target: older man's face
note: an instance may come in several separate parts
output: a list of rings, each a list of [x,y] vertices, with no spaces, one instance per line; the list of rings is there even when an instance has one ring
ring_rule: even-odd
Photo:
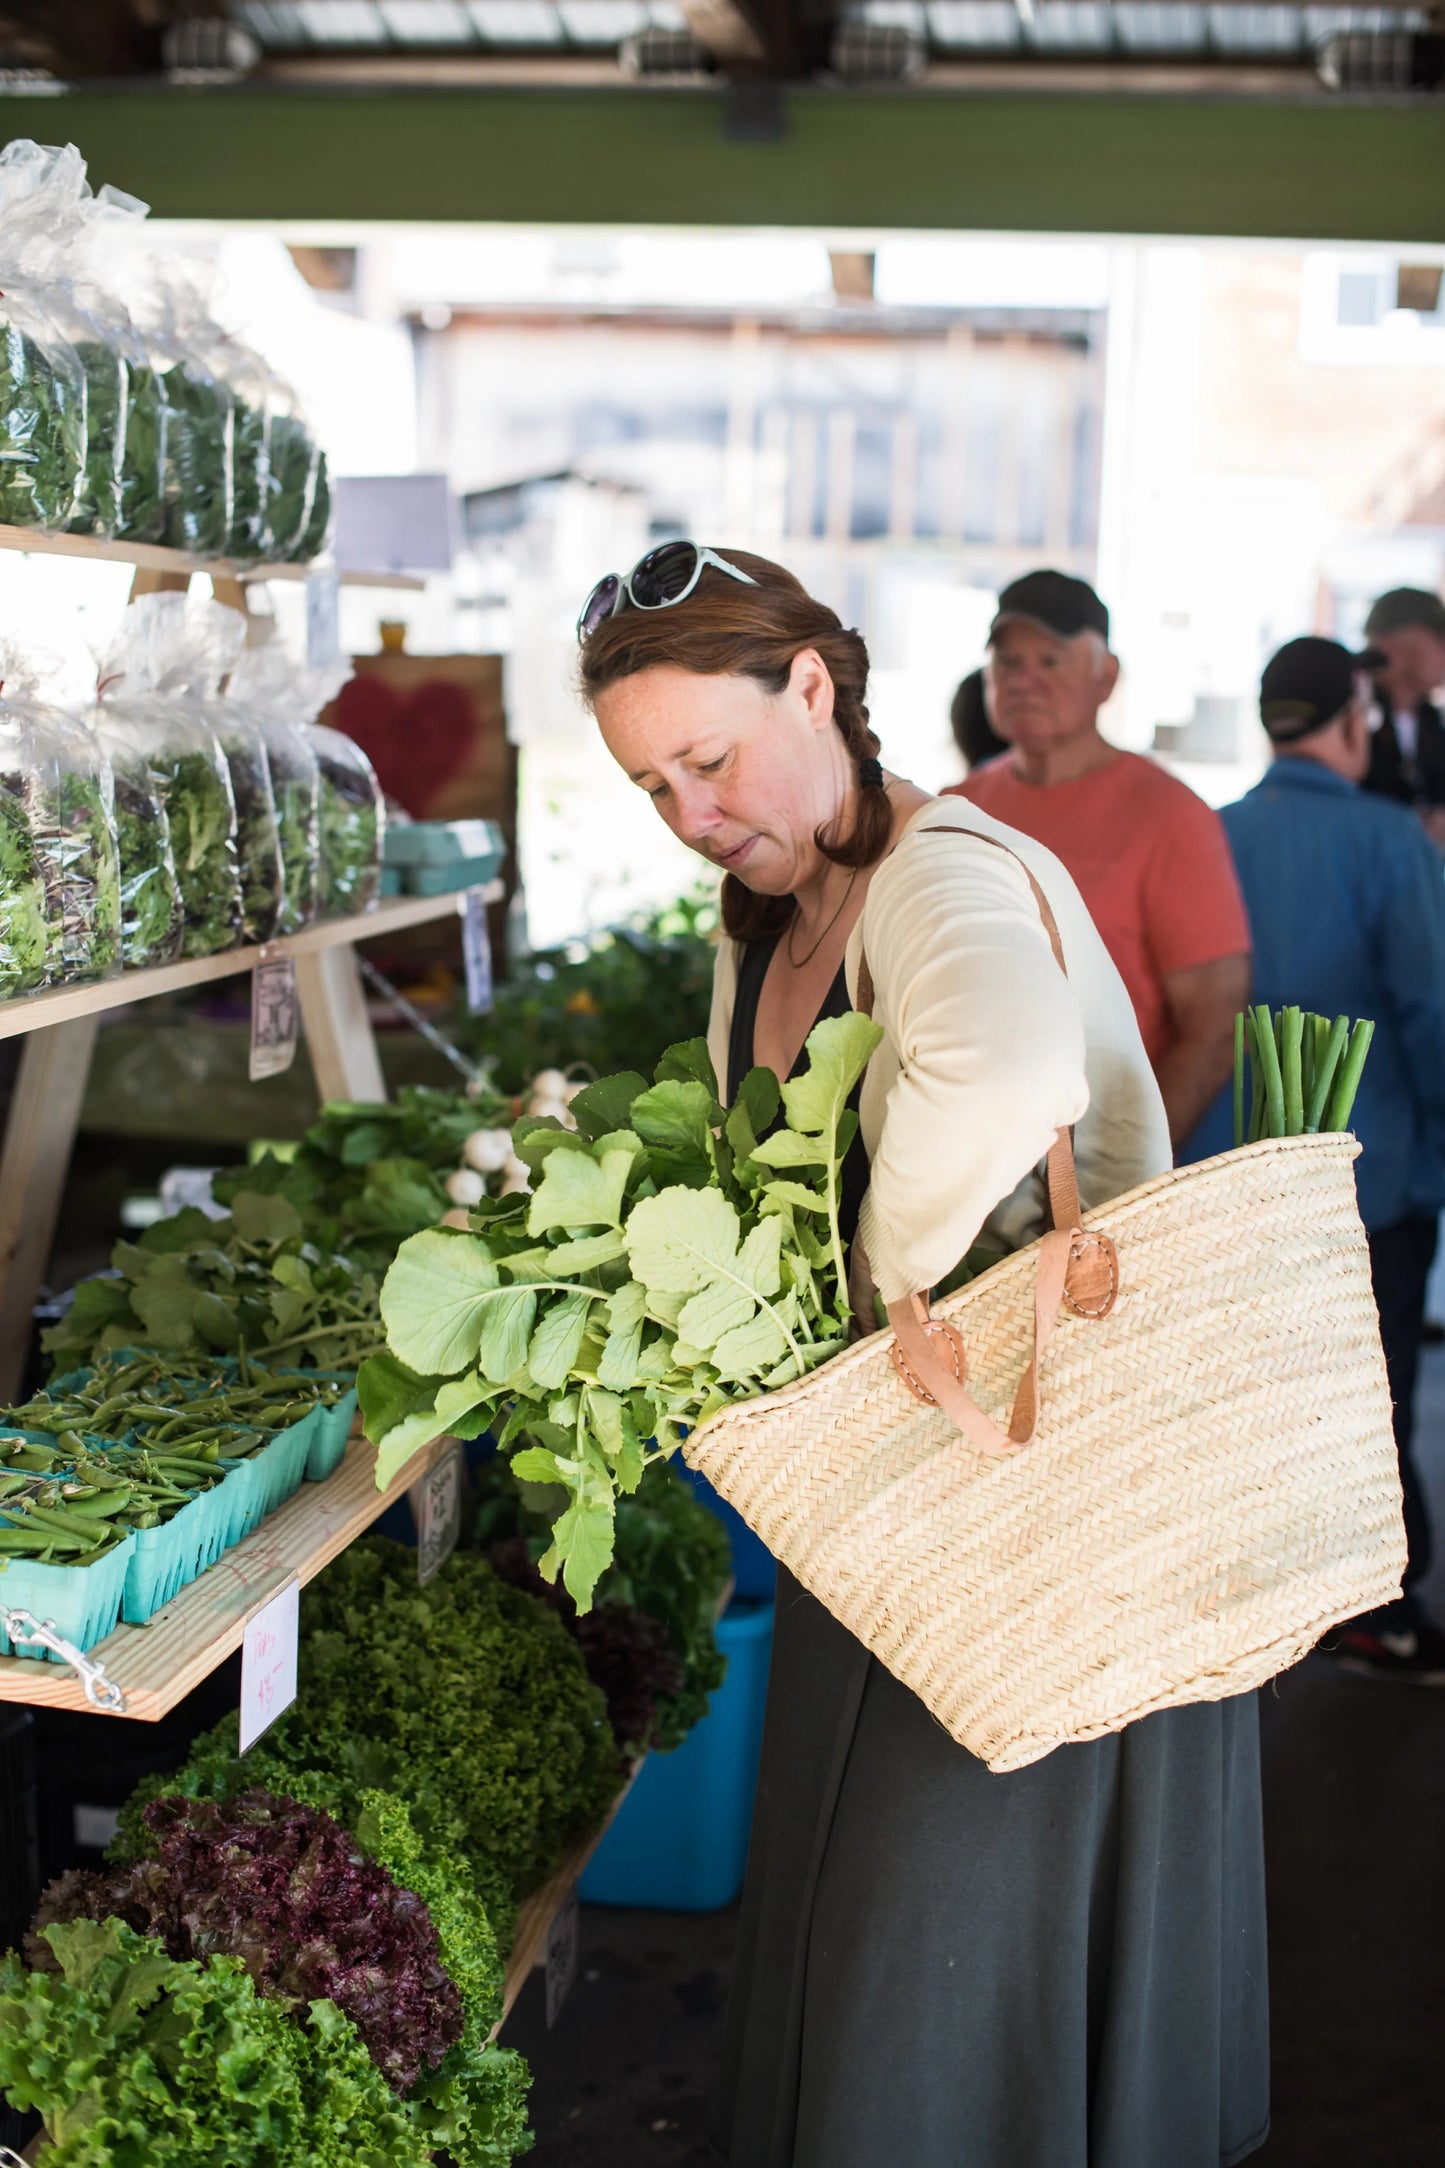
[[[1095,728],[1099,707],[1112,691],[1118,667],[1099,636],[1087,632],[1066,640],[1033,621],[1018,618],[997,627],[985,666],[989,706],[997,732],[1024,753],[1049,751]]]

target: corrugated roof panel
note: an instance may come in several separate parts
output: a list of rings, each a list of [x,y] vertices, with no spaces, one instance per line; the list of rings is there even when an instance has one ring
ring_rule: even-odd
[[[403,45],[465,45],[474,42],[474,29],[470,16],[460,0],[379,0],[381,14],[388,30],[397,43]]]
[[[1017,10],[1010,0],[932,0],[927,9],[928,28],[932,42],[941,49],[1001,50],[1017,46],[1021,42],[1022,28]]]
[[[1304,41],[1302,11],[1295,6],[1211,6],[1208,11],[1210,35],[1216,47],[1224,52],[1257,54],[1263,52],[1289,54],[1298,53]]]
[[[1032,22],[1026,25],[1026,36],[1031,44],[1045,50],[1096,51],[1109,49],[1114,41],[1113,8],[1096,0],[1036,0]]]
[[[1201,51],[1207,43],[1206,9],[1201,5],[1174,4],[1174,0],[1159,0],[1159,4],[1134,4],[1134,0],[1114,8],[1116,36],[1121,47],[1128,52],[1174,54]]]
[[[649,26],[647,10],[640,0],[560,0],[558,12],[569,40],[576,45],[594,48],[616,47],[625,37],[634,35]]]
[[[477,34],[486,43],[507,46],[543,47],[562,44],[563,28],[551,0],[468,0],[468,11]]]
[[[296,12],[306,33],[314,43],[324,45],[385,45],[389,43],[386,27],[374,0],[297,0]]]

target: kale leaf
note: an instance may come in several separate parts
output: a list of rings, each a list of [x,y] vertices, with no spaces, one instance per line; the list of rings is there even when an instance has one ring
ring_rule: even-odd
[[[161,377],[147,362],[127,359],[126,423],[120,487],[120,514],[116,530],[119,539],[158,543],[164,535],[166,520],[166,449],[169,410]]]
[[[165,402],[166,515],[164,539],[168,545],[202,555],[224,555],[232,524],[234,477],[234,416],[232,396],[227,387],[198,365],[182,361],[174,363],[161,377]]]
[[[78,341],[74,349],[85,373],[87,405],[87,452],[75,511],[69,524],[72,532],[110,537],[118,531],[121,515],[122,473],[128,417],[129,382],[127,364],[117,349],[100,339]]]
[[[85,469],[87,448],[85,377],[68,349],[49,353],[14,321],[0,317],[0,522],[63,530],[72,518]]]

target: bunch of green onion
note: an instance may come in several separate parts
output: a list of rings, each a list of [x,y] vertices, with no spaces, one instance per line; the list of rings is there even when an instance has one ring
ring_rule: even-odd
[[[1352,1022],[1342,1015],[1333,1021],[1289,1006],[1274,1014],[1262,1003],[1235,1017],[1234,1138],[1236,1146],[1266,1138],[1346,1130],[1374,1030],[1373,1021]],[[1246,1129],[1246,1052],[1249,1060],[1248,1124]]]

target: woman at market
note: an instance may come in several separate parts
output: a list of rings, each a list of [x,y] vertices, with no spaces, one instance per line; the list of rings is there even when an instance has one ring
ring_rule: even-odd
[[[1169,1710],[1010,1774],[992,1775],[812,1597],[781,1571],[766,1733],[724,2066],[723,2135],[731,2168],[1216,2168],[1260,2146],[1268,2120],[1264,1907],[1256,1710],[1253,1696]],[[725,874],[710,1046],[729,1097],[755,1061],[792,1075],[814,1023],[857,1002],[866,965],[883,1038],[859,1090],[860,1131],[845,1171],[854,1314],[940,1283],[976,1241],[1012,1250],[1041,1232],[1046,1206],[1040,1163],[1057,1129],[1072,1124],[1085,1209],[1169,1167],[1168,1128],[1126,993],[1069,877],[1050,853],[957,800],[939,800],[881,767],[866,705],[866,646],[785,570],[753,555],[676,542],[594,589],[580,621],[583,688],[610,751],[676,835]],[[1058,920],[1068,977],[1057,966],[1029,874]]]

